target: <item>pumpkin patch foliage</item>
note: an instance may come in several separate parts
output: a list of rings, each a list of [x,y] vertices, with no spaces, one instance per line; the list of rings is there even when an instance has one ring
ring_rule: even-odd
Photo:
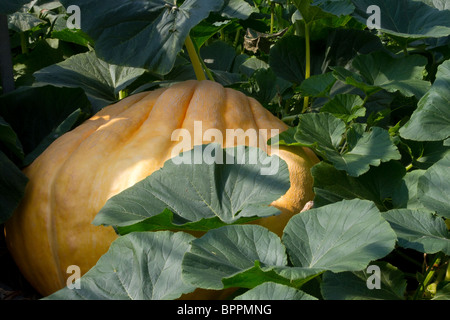
[[[52,0],[18,1],[2,0],[0,7],[0,46],[9,46],[0,55],[0,220],[1,230],[0,273],[11,264],[22,281],[15,282],[0,274],[0,284],[45,300],[173,300],[177,299],[294,300],[450,300],[450,7],[443,1],[419,0],[217,0],[138,1]],[[79,277],[70,277],[72,268],[80,271]],[[24,281],[33,288],[22,288]]]

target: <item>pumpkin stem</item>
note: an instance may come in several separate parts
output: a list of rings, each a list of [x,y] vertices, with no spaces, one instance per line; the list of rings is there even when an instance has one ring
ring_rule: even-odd
[[[305,80],[309,78],[310,77],[311,69],[310,45],[310,44],[309,23],[305,23],[305,33],[306,57]],[[304,99],[303,113],[305,113],[306,112],[309,105],[309,98],[307,95]]]
[[[270,8],[271,17],[270,20],[270,34],[273,34],[274,30],[274,23],[275,7],[275,3],[273,1],[269,0]]]
[[[194,70],[197,80],[201,81],[202,80],[206,80],[206,77],[199,56],[189,35],[188,35],[185,41],[185,46],[186,46],[189,57],[193,66]]]

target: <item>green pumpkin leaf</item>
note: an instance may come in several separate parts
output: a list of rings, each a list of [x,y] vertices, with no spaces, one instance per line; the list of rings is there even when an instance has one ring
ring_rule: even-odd
[[[265,152],[258,148],[252,148],[240,146],[223,150],[217,143],[202,146],[198,146],[167,161],[162,168],[140,182],[109,199],[105,205],[96,216],[94,224],[98,225],[102,224],[122,227],[140,223],[149,218],[164,220],[154,217],[163,213],[167,209],[173,213],[173,217],[165,218],[169,223],[166,227],[177,225],[184,228],[206,225],[204,220],[209,220],[215,226],[217,222],[228,223],[233,223],[242,218],[273,215],[279,213],[277,209],[269,205],[286,193],[290,186],[289,179],[289,173],[286,163],[276,156],[269,157]],[[209,155],[213,157],[209,160],[204,160]],[[191,224],[202,220],[202,224]]]
[[[371,13],[367,13],[367,8],[372,5],[377,5],[380,9],[380,31],[389,35],[410,40],[431,37],[444,37],[450,34],[450,12],[447,10],[439,11],[438,9],[431,7],[420,1],[406,0],[398,0],[394,1],[388,0],[352,0],[356,8],[353,16],[362,23],[366,24]]]
[[[445,0],[418,0],[420,1],[428,5],[428,6],[436,8],[440,10],[445,10],[450,9],[450,3]]]
[[[450,282],[446,281],[444,281],[440,283],[439,284],[437,287],[436,293],[432,300],[450,300]]]
[[[303,145],[313,148],[317,153],[335,165],[338,170],[344,170],[350,175],[355,177],[365,173],[370,169],[370,166],[378,166],[381,162],[385,162],[396,159],[400,159],[401,155],[391,140],[388,131],[379,127],[374,127],[369,131],[364,132],[358,137],[354,135],[350,150],[346,151],[342,151],[342,144],[346,130],[346,126],[343,120],[339,119],[328,113],[321,113],[317,114],[304,114],[300,116],[295,139]]]
[[[34,73],[34,77],[41,83],[50,84],[60,87],[82,88],[91,102],[95,112],[104,107],[117,101],[119,91],[125,88],[145,72],[144,69],[119,66],[106,63],[97,57],[94,51],[75,55],[62,62],[46,67]]]
[[[179,298],[182,294],[192,292],[195,288],[182,281],[181,266],[183,256],[190,249],[190,242],[195,237],[182,232],[174,233],[166,231],[150,232],[134,233],[120,237],[112,243],[107,253],[100,258],[96,265],[72,285],[79,285],[79,289],[66,287],[43,299],[45,300],[167,300]]]
[[[423,80],[423,74],[427,61],[424,57],[417,55],[412,55],[399,58],[380,51],[364,55],[360,55],[353,59],[350,70],[341,66],[333,67],[333,73],[337,79],[362,90],[367,95],[373,94],[381,90],[385,90],[389,92],[399,92],[407,97],[415,96],[419,99],[429,90],[430,86],[429,82]]]
[[[61,40],[65,42],[74,43],[86,47],[93,46],[94,44],[92,39],[80,29],[74,29],[64,28],[66,29],[52,31],[52,38]]]
[[[396,147],[391,140],[389,134],[386,130],[379,127],[374,127],[368,132],[364,132],[362,136],[356,142],[353,148],[342,156],[333,154],[331,160],[337,169],[346,171],[351,177],[359,176],[369,170],[371,166],[379,166],[382,162],[386,162],[392,160],[398,160],[402,157]]]
[[[197,287],[216,290],[234,287],[253,288],[264,282],[274,282],[286,285],[298,287],[322,273],[325,269],[315,268],[298,268],[288,266],[285,249],[279,237],[265,228],[257,225],[237,225],[222,227],[209,231],[202,237],[193,241],[191,250],[186,255],[183,261],[183,278],[189,283]]]
[[[417,185],[420,177],[424,174],[425,170],[418,169],[407,173],[402,179],[400,185],[396,184],[396,186],[393,190],[392,196],[392,200],[394,208],[422,209],[426,208],[420,203],[417,197]]]
[[[349,61],[350,61],[356,56],[362,54],[368,54],[372,52],[380,51],[384,50],[383,44],[378,36],[367,30],[363,30],[343,28],[337,28],[332,30],[331,30],[327,38],[325,58],[323,64],[327,67],[341,66],[345,67]]]
[[[29,0],[2,0],[2,2],[0,4],[0,14],[11,14],[19,10],[21,7],[30,2]]]
[[[398,238],[398,243],[401,247],[413,249],[420,252],[432,254],[441,251],[450,256],[450,234],[444,221],[442,218],[430,212],[422,210],[400,209],[395,209],[384,213],[383,216],[390,224],[396,233]]]
[[[331,100],[324,104],[320,111],[321,112],[327,112],[332,114],[336,117],[343,120],[347,123],[360,117],[364,117],[366,113],[366,109],[363,107],[364,101],[358,95],[346,94],[336,94]]]
[[[47,85],[46,86],[30,87],[21,87],[10,93],[0,96],[0,116],[9,124],[16,134],[22,145],[24,154],[27,157],[26,164],[28,164],[47,146],[58,137],[73,127],[68,124],[73,124],[78,120],[84,120],[86,116],[91,114],[91,106],[86,96],[82,90],[78,88],[59,88]],[[74,113],[78,114],[74,120]]]
[[[221,11],[221,15],[228,18],[233,18],[245,20],[249,18],[252,13],[255,13],[259,11],[258,9],[247,2],[246,1],[236,0],[226,0],[224,1],[225,5]]]
[[[424,174],[419,177],[417,185],[417,197],[419,202],[427,208],[438,213],[440,215],[450,220],[450,196],[448,191],[450,190],[450,152],[447,152],[445,156],[425,171]]]
[[[24,158],[24,153],[22,145],[17,135],[9,124],[1,117],[0,118],[0,143],[4,145],[9,150],[17,157],[21,160]]]
[[[230,20],[225,23],[214,23],[212,24],[206,20],[203,20],[192,29],[190,33],[193,42],[197,48],[201,48],[205,42],[223,29],[231,24],[233,22]]]
[[[301,84],[299,90],[300,88],[300,92],[303,96],[322,97],[328,97],[331,89],[334,84],[336,80],[332,73],[328,72],[323,74],[318,75],[314,75],[309,78],[304,80]]]
[[[291,87],[291,83],[281,78],[276,76],[272,69],[268,68],[261,68],[252,73],[250,80],[251,85],[246,89],[248,95],[253,97],[257,100],[264,105],[271,103],[277,95],[281,96],[285,90]]]
[[[218,40],[214,42],[207,46],[202,47],[200,50],[200,55],[209,69],[216,70],[231,72],[233,63],[236,56],[236,52],[234,48],[230,45],[223,41]]]
[[[271,279],[278,277],[270,269],[274,266],[286,266],[287,260],[285,249],[279,237],[265,228],[257,225],[240,225],[236,226],[226,226],[209,231],[203,237],[193,240],[191,250],[185,255],[182,265],[184,280],[197,287],[216,290],[235,286],[253,287],[261,283],[264,278]],[[238,275],[246,272],[245,276],[229,280],[234,276]],[[227,286],[221,280],[225,278],[229,278]],[[264,267],[269,267],[269,271],[265,272]]]
[[[319,7],[324,11],[332,14],[338,16],[347,15],[351,14],[355,10],[355,6],[353,4],[351,0],[313,0],[311,4],[314,6],[318,6]]]
[[[274,73],[279,77],[290,82],[300,84],[305,80],[306,61],[305,51],[306,53],[305,42],[304,38],[294,35],[285,35],[273,45],[270,50],[269,60],[269,64]],[[322,74],[322,63],[324,54],[322,49],[318,50],[313,44],[311,50],[311,74],[314,75]]]
[[[27,12],[15,12],[15,13],[8,15],[8,28],[17,32],[24,32],[29,30],[37,26],[37,25],[45,23],[46,22],[38,18],[34,15]]]
[[[316,150],[323,157],[328,158],[331,156],[339,154],[339,148],[341,145],[346,128],[345,123],[341,120],[328,113],[323,113],[321,114],[304,114],[299,117],[299,123],[297,127],[297,131],[294,137],[297,141]]]
[[[349,200],[354,199],[362,199],[369,200],[375,203],[380,210],[385,211],[393,206],[399,207],[403,204],[402,199],[408,195],[408,189],[403,189],[404,178],[406,170],[401,164],[395,161],[391,161],[382,164],[378,167],[373,167],[366,173],[358,177],[351,177],[343,171],[338,170],[332,165],[322,162],[313,167],[311,171],[314,179],[314,188],[316,195],[314,200],[315,206],[319,207],[345,199]],[[389,204],[392,200],[393,204]],[[413,192],[409,191],[410,195]]]
[[[301,15],[301,17],[305,22],[306,23],[310,23],[317,20],[324,18],[327,18],[331,16],[331,14],[326,12],[322,10],[319,6],[313,5],[312,0],[293,0],[294,3]],[[320,4],[321,0],[315,0],[316,4]]]
[[[284,229],[283,241],[293,265],[305,268],[320,268],[335,272],[350,271],[359,271],[366,267],[370,262],[384,257],[394,249],[396,239],[396,235],[389,225],[382,217],[380,212],[372,201],[355,199],[353,200],[345,200],[318,208],[314,208],[292,217]]]
[[[368,269],[364,270],[352,272],[346,272],[338,273],[326,272],[323,277],[323,281],[321,285],[321,291],[325,300],[404,300],[407,284],[403,273],[395,267],[385,262],[375,262],[370,265],[379,268],[380,273],[379,278],[371,279],[377,276],[372,272],[368,272]],[[379,287],[370,288],[368,287],[379,281]]]
[[[431,88],[420,100],[416,109],[407,123],[399,131],[401,136],[406,139],[420,141],[433,141],[444,140],[450,137],[450,108],[448,107],[450,99],[450,60],[447,60],[438,67],[438,71],[436,75],[436,79]]]
[[[450,151],[450,146],[445,145],[445,140],[435,141],[414,141],[410,140],[406,142],[408,146],[412,150],[411,154],[413,159],[413,163],[414,167],[425,170],[427,169],[445,156],[446,153]]]
[[[203,0],[187,0],[179,7],[163,0],[146,0],[142,1],[124,0],[99,1],[91,0],[80,0],[75,3],[80,7],[83,17],[81,27],[95,42],[95,49],[99,58],[112,64],[147,69],[163,75],[169,73],[173,67],[177,56],[183,47],[185,41],[191,29],[208,16],[210,12],[220,10],[224,4],[222,0],[217,1]],[[62,0],[61,2],[65,7],[74,4],[72,0]]]
[[[89,117],[89,114],[85,113],[81,109],[77,109],[71,114],[55,128],[45,137],[41,141],[35,148],[32,152],[28,153],[23,160],[23,166],[27,166],[31,164],[49,145],[59,137],[68,132],[77,126],[77,124],[81,123]]]
[[[28,181],[28,179],[14,163],[0,150],[0,224],[4,223],[10,218],[24,195],[25,187]]]
[[[245,293],[234,298],[234,300],[316,300],[318,299],[300,290],[293,288],[289,286],[276,283],[272,282],[265,282],[245,292]]]

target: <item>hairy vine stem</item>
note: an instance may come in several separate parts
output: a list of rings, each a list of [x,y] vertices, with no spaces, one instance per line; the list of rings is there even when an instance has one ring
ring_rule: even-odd
[[[422,296],[431,280],[435,274],[436,270],[436,266],[440,264],[441,260],[444,256],[445,255],[441,252],[437,253],[426,270],[424,276],[424,280],[420,284],[414,295],[413,299],[416,300]]]
[[[185,41],[185,45],[190,59],[193,66],[196,77],[199,81],[207,79],[205,75],[204,68],[203,70],[204,64],[201,60],[195,47],[190,36],[188,35]],[[210,77],[210,81],[212,75],[208,75]]]
[[[199,57],[194,45],[190,36],[188,35],[185,41],[185,45],[190,59],[193,66],[194,70],[197,80],[201,81],[202,80],[206,80],[206,78],[205,74],[203,70],[202,64]]]
[[[309,28],[309,24],[305,22],[305,42],[306,58],[305,79],[305,80],[309,78],[310,78],[311,70],[311,66],[310,45],[310,39]],[[309,98],[307,95],[305,98],[304,96],[303,114],[307,111],[309,104]]]

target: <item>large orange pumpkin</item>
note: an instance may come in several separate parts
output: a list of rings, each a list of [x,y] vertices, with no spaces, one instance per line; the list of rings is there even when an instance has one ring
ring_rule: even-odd
[[[66,285],[68,265],[78,265],[84,275],[108,249],[111,243],[117,236],[112,227],[94,226],[92,222],[97,213],[109,198],[148,176],[163,166],[164,162],[171,157],[171,151],[178,142],[171,140],[173,131],[182,127],[192,131],[194,121],[202,121],[202,129],[216,128],[224,132],[228,129],[269,129],[277,129],[281,132],[288,128],[285,124],[260,105],[255,99],[247,97],[242,93],[210,81],[196,81],[192,80],[176,84],[170,87],[133,95],[105,108],[81,125],[57,139],[24,171],[29,180],[23,200],[11,219],[5,225],[7,244],[19,268],[28,281],[45,297]],[[296,148],[280,148],[278,155],[287,162],[290,174],[291,186],[287,194],[271,204],[282,211],[282,215],[260,219],[259,222],[280,235],[288,219],[303,208],[304,204],[313,199],[312,180],[310,169],[318,160],[309,149]],[[233,146],[235,141],[225,141],[225,146]],[[212,142],[203,139],[202,143]]]

